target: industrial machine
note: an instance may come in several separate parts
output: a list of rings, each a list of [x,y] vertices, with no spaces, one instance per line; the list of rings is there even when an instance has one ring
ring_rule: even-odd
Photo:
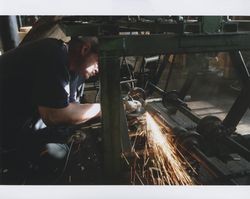
[[[99,59],[100,81],[95,78],[93,87],[87,87],[97,93],[95,100],[98,101],[99,93],[102,110],[101,124],[82,125],[70,128],[73,135],[76,131],[80,136],[80,143],[82,139],[82,132],[95,131],[98,142],[91,143],[98,145],[94,158],[98,164],[98,180],[91,183],[100,184],[218,184],[223,185],[230,184],[250,184],[250,138],[248,134],[243,135],[238,133],[237,127],[244,117],[249,113],[250,103],[250,76],[248,67],[244,60],[250,49],[250,42],[249,21],[235,20],[229,17],[216,16],[196,17],[163,16],[151,17],[144,16],[90,17],[64,17],[60,22],[60,26],[67,36],[97,36],[100,43],[100,55]],[[213,115],[209,108],[205,109],[206,113],[202,115],[197,114],[197,109],[193,109],[191,90],[198,87],[206,89],[196,95],[204,95],[208,92],[206,85],[210,85],[211,90],[216,89],[217,84],[229,90],[235,98],[230,108],[224,114],[224,118]],[[233,66],[228,70],[229,62],[224,64],[224,68],[216,68],[212,63],[222,51]],[[186,67],[180,67],[176,64],[178,59],[183,59]],[[250,132],[250,121],[247,117],[243,122],[249,127],[246,131]],[[213,96],[216,101],[221,100],[223,104],[223,95]],[[94,154],[88,151],[87,158]],[[154,131],[161,132],[153,137]],[[172,79],[180,77],[178,81]],[[163,139],[169,140],[161,143]],[[238,83],[237,89],[234,84]]]
[[[249,184],[249,143],[248,136],[241,136],[234,133],[239,122],[249,107],[249,73],[244,61],[240,50],[247,50],[248,33],[232,32],[219,32],[227,30],[226,26],[236,24],[219,20],[218,24],[210,24],[213,28],[208,29],[207,19],[205,16],[201,21],[189,23],[189,19],[175,18],[172,23],[166,19],[158,22],[153,19],[142,18],[134,22],[132,19],[124,24],[117,22],[118,24],[113,23],[116,28],[112,27],[112,30],[117,30],[117,34],[113,33],[106,34],[100,37],[100,74],[102,94],[101,98],[103,118],[103,134],[105,150],[104,153],[104,162],[107,174],[114,177],[109,179],[117,179],[118,173],[122,171],[121,162],[121,151],[130,151],[126,122],[121,105],[120,73],[119,62],[119,57],[136,56],[152,57],[153,56],[166,55],[161,64],[155,65],[155,67],[147,72],[144,63],[139,71],[138,80],[138,86],[146,89],[147,98],[153,90],[157,90],[160,94],[161,102],[151,103],[151,110],[145,109],[150,112],[154,112],[155,117],[161,117],[173,131],[177,144],[193,159],[197,161],[204,170],[209,171],[213,177],[204,181],[200,178],[200,183],[217,184]],[[192,84],[192,79],[190,75],[182,88],[179,92],[158,89],[156,85],[159,80],[169,54],[188,53],[218,52],[224,51],[229,52],[231,60],[242,82],[242,88],[237,98],[223,121],[215,117],[211,116],[200,118],[195,116],[192,111],[183,100]],[[128,32],[144,32],[144,35],[121,35],[121,28]],[[200,24],[198,33],[191,30],[185,30],[191,25]],[[189,118],[189,122],[194,124],[188,127],[182,125],[184,119]],[[177,111],[182,113],[175,116],[174,123],[173,118]],[[211,18],[210,22],[216,22],[215,18]],[[145,63],[153,60],[144,59]],[[191,74],[197,72],[193,70]],[[241,46],[241,42],[245,43]],[[181,114],[185,116],[181,118]],[[171,73],[168,78],[170,79]]]

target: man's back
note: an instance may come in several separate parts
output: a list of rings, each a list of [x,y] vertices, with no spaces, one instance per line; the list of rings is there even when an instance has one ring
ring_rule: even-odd
[[[7,144],[3,141],[19,133],[25,123],[35,115],[37,110],[37,105],[58,108],[64,107],[68,104],[65,100],[68,96],[67,92],[61,88],[61,84],[66,86],[66,85],[69,80],[69,76],[67,66],[69,64],[68,57],[67,48],[62,41],[54,39],[44,39],[38,41],[26,44],[8,52],[0,56],[0,76],[1,80],[0,89],[0,106],[1,110],[0,112],[1,130],[3,146]]]

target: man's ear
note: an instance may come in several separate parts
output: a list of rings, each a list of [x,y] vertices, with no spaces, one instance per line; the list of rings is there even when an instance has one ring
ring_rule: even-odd
[[[89,43],[84,43],[81,48],[81,55],[84,56],[89,53],[91,47]]]

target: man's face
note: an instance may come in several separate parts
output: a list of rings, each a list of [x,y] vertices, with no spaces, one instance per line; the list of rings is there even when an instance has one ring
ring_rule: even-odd
[[[88,79],[93,76],[97,74],[98,72],[98,55],[93,53],[92,53],[90,54],[89,54],[83,57],[83,61],[84,60],[80,65],[80,75],[84,77],[86,79]]]

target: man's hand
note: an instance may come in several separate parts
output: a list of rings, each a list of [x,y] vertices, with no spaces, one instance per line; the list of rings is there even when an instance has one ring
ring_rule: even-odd
[[[92,104],[86,104],[70,103],[67,107],[63,108],[51,108],[40,106],[38,108],[39,113],[41,117],[45,124],[49,126],[49,125],[72,124],[77,124],[85,122],[93,118],[98,117],[101,115],[100,104],[96,103]]]

